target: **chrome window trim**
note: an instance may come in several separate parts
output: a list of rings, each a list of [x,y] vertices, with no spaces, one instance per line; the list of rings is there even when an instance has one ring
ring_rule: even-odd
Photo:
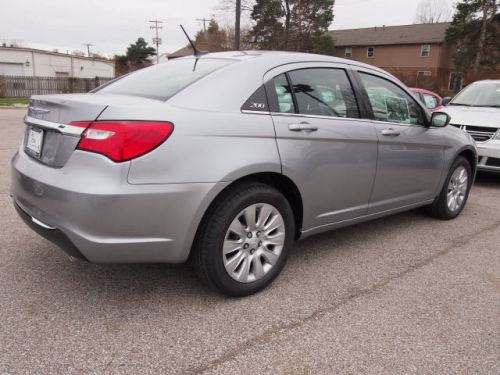
[[[311,115],[303,114],[275,112],[273,112],[269,113],[273,116],[289,117],[289,116],[293,117],[304,118],[321,119],[330,120],[341,120],[354,121],[356,122],[370,120],[368,119],[359,118],[345,117],[327,116],[315,115]]]
[[[30,116],[26,116],[24,120],[26,125],[33,125],[52,130],[57,131],[65,135],[80,137],[85,129],[83,128],[66,124],[57,123],[35,118]]]
[[[272,113],[268,111],[259,111],[245,110],[241,110],[241,113],[248,114],[254,114],[265,115],[269,115]]]

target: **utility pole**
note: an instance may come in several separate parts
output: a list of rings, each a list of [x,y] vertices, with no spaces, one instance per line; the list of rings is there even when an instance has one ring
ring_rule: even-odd
[[[206,32],[206,22],[211,21],[208,19],[202,18],[198,18],[195,20],[202,22],[203,22],[203,27],[205,34]]]
[[[240,50],[240,31],[241,11],[241,0],[236,0],[236,7],[235,26],[235,48],[236,50]]]
[[[162,25],[163,21],[155,20],[150,20],[152,21],[148,21],[152,24],[149,28],[155,30],[155,34],[156,36],[157,37],[153,38],[153,42],[156,46],[157,60],[157,65],[159,62],[159,58],[160,54],[159,51],[159,47],[162,43],[161,37],[160,39],[159,36],[159,30],[163,29]]]
[[[87,47],[87,52],[89,58],[90,56],[90,47],[94,45],[93,44],[87,43],[86,44],[82,44]]]

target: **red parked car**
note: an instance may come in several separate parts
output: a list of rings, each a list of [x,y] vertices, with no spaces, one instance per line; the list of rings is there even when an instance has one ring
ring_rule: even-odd
[[[415,95],[431,112],[437,111],[443,108],[442,101],[442,97],[435,93],[431,91],[419,88],[409,88]]]

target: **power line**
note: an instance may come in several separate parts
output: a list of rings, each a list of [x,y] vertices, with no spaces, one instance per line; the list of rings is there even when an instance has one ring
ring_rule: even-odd
[[[203,27],[205,33],[207,29],[206,28],[206,22],[210,21],[209,19],[203,18],[198,18],[195,20],[202,22],[203,22]]]
[[[150,29],[154,29],[155,31],[156,36],[157,37],[153,38],[153,42],[156,46],[157,62],[158,65],[159,61],[159,55],[160,57],[159,49],[159,45],[163,43],[162,42],[161,38],[159,38],[159,30],[161,30],[164,28],[161,26],[163,23],[163,21],[156,20],[152,20],[148,22],[151,23]]]

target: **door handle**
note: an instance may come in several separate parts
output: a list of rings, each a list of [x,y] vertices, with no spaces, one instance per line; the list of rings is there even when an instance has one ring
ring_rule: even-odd
[[[319,130],[318,129],[318,127],[314,125],[310,124],[306,122],[300,122],[302,123],[294,124],[289,124],[289,130],[298,132],[301,131],[310,132]]]
[[[381,132],[383,136],[391,136],[393,137],[401,135],[399,130],[392,129],[394,128],[388,128],[390,129],[385,129]]]

